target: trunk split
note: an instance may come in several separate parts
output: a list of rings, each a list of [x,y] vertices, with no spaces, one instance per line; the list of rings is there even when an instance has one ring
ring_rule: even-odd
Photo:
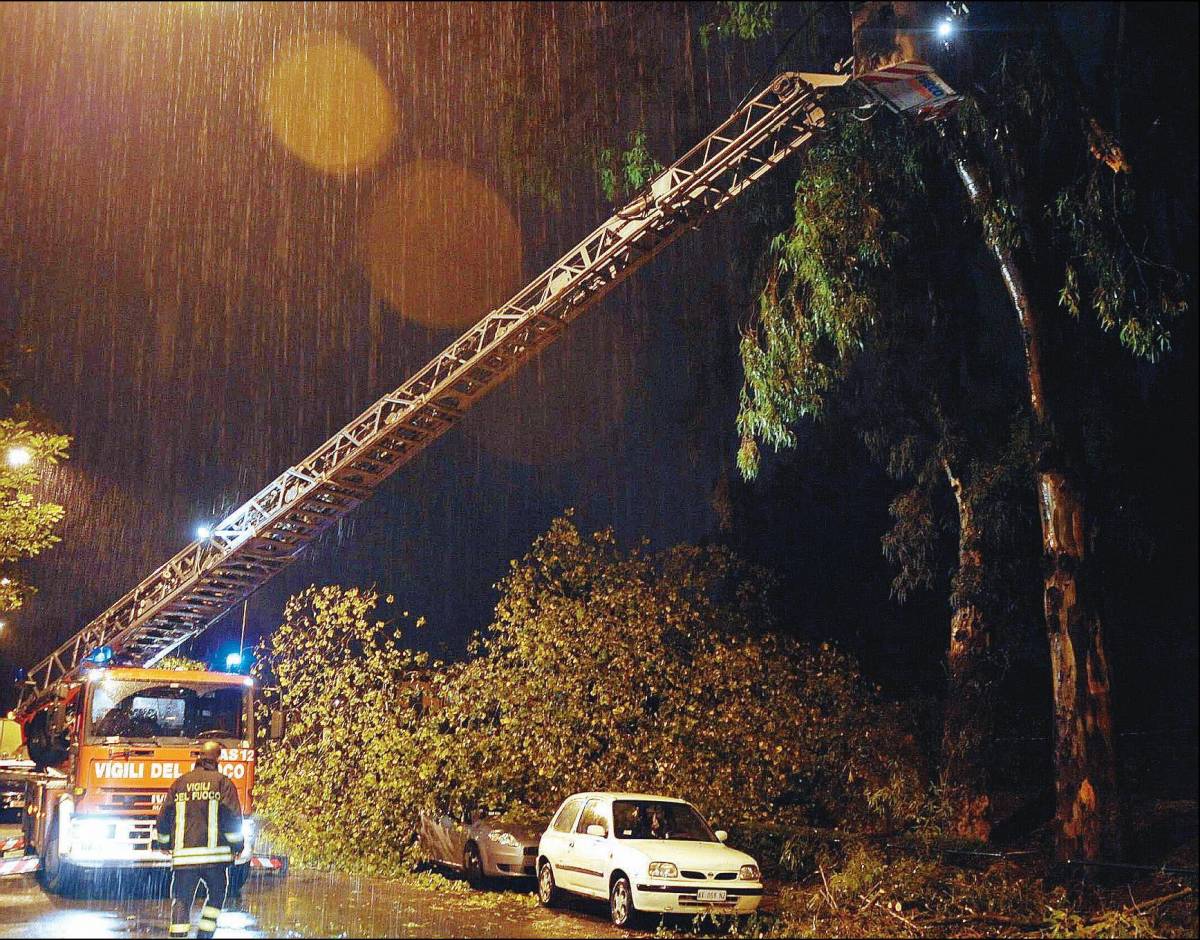
[[[1053,446],[1052,458],[1038,462],[1037,489],[1043,537],[1044,606],[1051,659],[1054,708],[1054,749],[1056,800],[1056,856],[1060,861],[1119,856],[1120,846],[1115,752],[1110,699],[1110,677],[1098,607],[1087,574],[1085,506],[1081,488],[1060,460],[1061,448]],[[1026,361],[1031,407],[1039,425],[1054,441],[1055,435],[1045,395],[1039,314],[1013,252],[988,230],[985,222],[986,241],[997,262],[1020,325]],[[985,220],[992,195],[981,170],[957,153],[954,165],[971,201]]]

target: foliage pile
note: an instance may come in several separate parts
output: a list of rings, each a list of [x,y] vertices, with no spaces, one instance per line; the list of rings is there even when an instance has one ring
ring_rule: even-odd
[[[802,884],[782,886],[773,911],[758,915],[737,932],[744,936],[797,936],[850,937],[873,936],[952,936],[1135,937],[1195,935],[1196,925],[1195,890],[1159,876],[1135,888],[1105,889],[1080,885],[1047,887],[1040,872],[1010,860],[1001,860],[981,870],[956,867],[919,855],[888,855],[882,849],[860,844],[849,848],[842,859],[827,857],[819,861],[818,870]]]
[[[808,648],[777,636],[766,605],[766,577],[722,548],[683,546],[653,553],[645,543],[623,551],[610,530],[584,536],[568,516],[557,519],[502,582],[495,620],[465,663],[444,667],[399,646],[392,625],[371,618],[379,597],[357,589],[311,588],[290,602],[282,625],[260,651],[256,667],[279,690],[267,696],[269,707],[282,707],[290,719],[285,739],[267,750],[259,769],[263,813],[289,848],[311,864],[389,871],[402,864],[420,811],[526,807],[544,821],[570,791],[624,788],[690,797],[720,827],[774,823],[827,825],[852,819],[856,827],[889,828],[912,817],[925,797],[914,742],[901,717],[860,680],[850,660],[828,646]]]

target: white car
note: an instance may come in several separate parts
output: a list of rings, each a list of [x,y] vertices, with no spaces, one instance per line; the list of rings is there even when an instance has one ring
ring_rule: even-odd
[[[724,845],[727,833],[712,830],[694,806],[683,800],[657,795],[605,792],[573,794],[564,801],[540,839],[537,864],[539,902],[546,907],[555,905],[561,891],[608,900],[613,924],[628,927],[640,912],[749,914],[758,908],[764,891],[759,867],[753,857]]]
[[[482,887],[489,878],[509,879],[535,876],[534,864],[538,845],[538,827],[525,821],[486,811],[475,810],[463,817],[446,814],[420,814],[418,836],[421,847],[430,860],[458,869],[473,887]]]

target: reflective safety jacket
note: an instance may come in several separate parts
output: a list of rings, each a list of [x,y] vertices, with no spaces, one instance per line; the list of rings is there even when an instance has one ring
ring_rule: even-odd
[[[160,847],[172,851],[172,866],[230,864],[243,845],[241,806],[236,790],[230,779],[217,771],[198,767],[175,780],[166,795],[157,819],[156,840]]]

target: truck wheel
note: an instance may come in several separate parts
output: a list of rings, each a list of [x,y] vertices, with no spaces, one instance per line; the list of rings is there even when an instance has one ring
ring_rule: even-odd
[[[78,887],[79,873],[77,867],[62,859],[59,849],[59,822],[57,818],[52,823],[41,857],[39,876],[42,885],[48,892],[67,897],[71,896]]]

